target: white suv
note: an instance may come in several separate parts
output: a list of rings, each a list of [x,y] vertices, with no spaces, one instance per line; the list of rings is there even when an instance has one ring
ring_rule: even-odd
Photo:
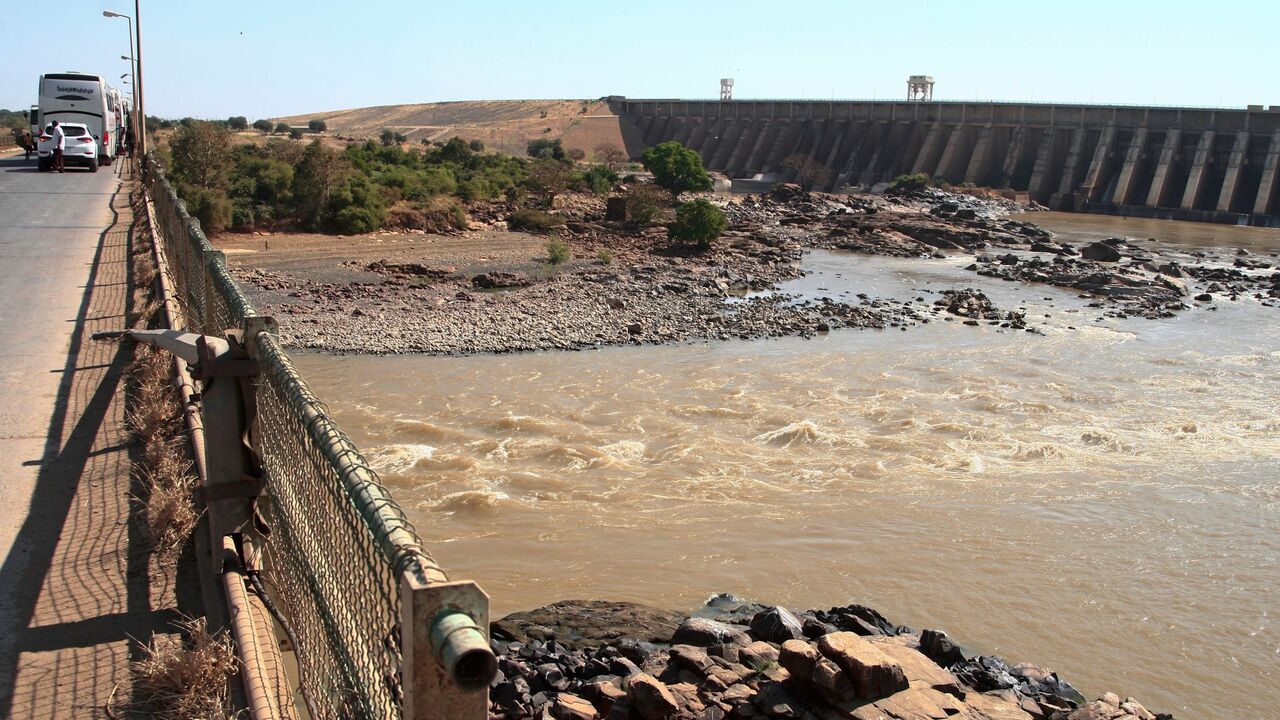
[[[99,166],[98,155],[99,144],[86,125],[79,123],[64,123],[59,125],[65,136],[63,156],[64,166],[76,164],[87,166],[90,172],[96,172]],[[40,171],[52,170],[53,164],[53,154],[52,125],[46,127],[39,139],[37,147],[37,164]]]

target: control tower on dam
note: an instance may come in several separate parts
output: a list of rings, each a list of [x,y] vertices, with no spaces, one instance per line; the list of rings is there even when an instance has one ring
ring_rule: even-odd
[[[1227,109],[1020,103],[914,101],[664,100],[611,97],[610,108],[634,127],[645,146],[674,139],[699,152],[707,169],[728,175],[740,187],[758,187],[762,182],[795,180],[794,155],[824,165],[830,177],[814,189],[835,192],[851,188],[870,188],[904,174],[922,173],[952,182],[1027,192],[1032,199],[1056,209],[1273,226],[1280,226],[1280,106]],[[628,148],[634,157],[643,148]]]

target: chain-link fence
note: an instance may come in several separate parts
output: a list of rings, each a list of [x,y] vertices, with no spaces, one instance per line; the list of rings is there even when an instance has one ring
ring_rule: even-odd
[[[352,442],[331,419],[324,405],[314,396],[273,334],[258,329],[257,312],[229,273],[224,256],[210,245],[197,222],[188,214],[161,170],[149,159],[144,176],[168,269],[187,332],[218,336],[233,328],[256,334],[245,339],[260,365],[254,388],[257,413],[251,436],[262,466],[266,496],[260,505],[270,532],[265,542],[265,579],[292,628],[302,690],[313,712],[324,718],[402,718],[406,666],[401,648],[402,578],[426,585],[448,580],[423,547],[414,529]]]

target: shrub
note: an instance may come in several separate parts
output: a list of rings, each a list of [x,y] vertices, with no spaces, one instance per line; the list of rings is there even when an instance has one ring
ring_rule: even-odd
[[[549,159],[541,159],[532,163],[527,170],[528,175],[527,182],[531,190],[542,194],[546,197],[548,205],[552,203],[556,195],[565,190],[568,186],[573,174],[569,165],[559,160]]]
[[[265,119],[259,119],[253,123],[252,127],[257,130],[263,133],[270,133],[273,127],[270,121]]]
[[[531,209],[520,209],[510,214],[508,218],[508,225],[513,230],[536,231],[546,231],[552,228],[565,225],[562,219],[547,213]]]
[[[246,117],[242,116],[233,116],[228,119],[227,125],[231,130],[238,131],[246,130],[248,127],[248,122]]]
[[[556,265],[569,261],[572,256],[569,246],[560,238],[553,235],[547,242],[545,246],[549,264]]]
[[[275,125],[274,132],[281,134],[287,134],[291,132],[292,128],[288,123],[283,122],[279,122]]]
[[[469,142],[469,147],[471,151],[479,153],[484,151],[485,147],[484,143],[480,140],[474,139]]]
[[[180,186],[179,193],[186,204],[189,213],[199,221],[206,235],[212,236],[222,232],[233,222],[233,205],[223,190],[184,184]]]
[[[795,174],[796,179],[803,189],[807,191],[812,190],[815,186],[823,184],[830,180],[831,175],[830,171],[826,166],[814,159],[803,154],[798,153],[787,157],[783,162],[784,166],[792,170]]]
[[[240,228],[251,227],[255,224],[255,215],[252,206],[235,202],[232,207],[230,227]]]
[[[668,195],[655,185],[645,183],[634,185],[628,191],[626,197],[628,218],[634,222],[647,225],[655,221],[668,202]]]
[[[383,216],[373,208],[360,206],[350,205],[339,210],[334,217],[333,224],[336,231],[341,234],[357,234],[371,232],[379,228]]]
[[[612,251],[606,248],[603,248],[597,252],[596,259],[601,264],[607,265],[612,263],[614,258]]]
[[[294,128],[296,129],[290,129],[289,134],[290,138],[297,140],[302,138],[304,134],[302,130]]]
[[[722,210],[706,200],[701,199],[679,205],[676,212],[676,222],[669,227],[669,235],[673,240],[702,249],[708,248],[712,240],[720,236],[727,227],[727,218]]]
[[[584,160],[586,156],[586,152],[580,148],[571,148],[566,153],[569,159],[576,161]]]
[[[314,133],[324,133],[327,129],[327,124],[325,120],[321,119],[314,119],[308,122],[308,126],[309,130]]]
[[[712,189],[713,185],[711,178],[703,167],[700,156],[694,151],[686,148],[678,141],[669,141],[646,149],[643,154],[643,164],[654,176],[655,183],[677,197],[682,192]]]
[[[536,139],[529,142],[527,146],[527,154],[531,157],[541,159],[547,159],[561,161],[567,160],[567,156],[560,139],[551,140],[547,139]]]
[[[596,161],[603,164],[607,169],[617,172],[627,162],[627,157],[624,151],[609,143],[602,143],[596,147],[594,153]]]
[[[923,173],[899,176],[890,183],[888,190],[892,192],[910,192],[919,191],[932,186],[934,182],[929,176]]]
[[[602,165],[598,165],[591,168],[582,174],[583,183],[593,192],[599,195],[607,195],[619,179],[617,173]]]

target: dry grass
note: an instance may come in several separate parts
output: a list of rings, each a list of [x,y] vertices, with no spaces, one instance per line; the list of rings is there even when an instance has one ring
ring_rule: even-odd
[[[178,623],[186,639],[156,635],[144,649],[145,657],[133,663],[135,708],[141,714],[163,720],[228,720],[241,716],[231,711],[229,701],[229,684],[237,669],[237,658],[230,638],[224,633],[214,636],[209,634],[203,617]]]
[[[190,494],[196,485],[192,464],[184,446],[186,441],[182,412],[172,380],[173,364],[170,354],[151,346],[138,345],[128,372],[132,399],[126,417],[127,428],[140,447],[140,462],[135,471],[138,479],[136,500],[142,505],[143,524],[153,551],[168,559],[176,557],[196,526],[199,516]],[[132,319],[134,326],[148,327],[155,323],[161,304],[152,291],[157,270],[148,246],[147,251],[136,252],[132,258],[136,286],[147,291]]]
[[[141,463],[137,470],[141,488],[137,498],[143,505],[144,525],[153,550],[165,556],[179,552],[200,519],[190,495],[196,483],[191,462],[185,454],[182,416],[170,378],[171,359],[166,352],[149,346],[138,346],[136,358],[130,367],[134,396],[132,406],[126,417],[129,430],[140,446]]]

